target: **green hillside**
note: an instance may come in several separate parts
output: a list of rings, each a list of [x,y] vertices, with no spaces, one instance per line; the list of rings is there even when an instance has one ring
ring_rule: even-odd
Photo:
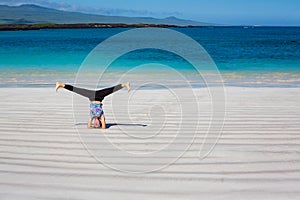
[[[142,23],[149,24],[162,24],[182,26],[186,26],[190,25],[195,26],[203,26],[212,25],[214,24],[203,23],[194,21],[179,19],[174,17],[170,17],[162,19],[158,19],[149,17],[132,17],[112,16],[98,15],[88,14],[73,12],[62,11],[28,4],[29,5],[13,6],[0,5],[0,24],[26,24],[49,23],[64,24],[87,23],[113,23],[136,24]]]

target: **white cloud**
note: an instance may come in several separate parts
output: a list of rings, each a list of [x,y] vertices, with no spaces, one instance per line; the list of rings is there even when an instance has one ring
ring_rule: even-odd
[[[139,10],[111,8],[94,8],[86,6],[73,5],[62,1],[58,2],[54,2],[49,0],[1,0],[0,5],[19,6],[19,5],[28,4],[33,4],[41,6],[60,10],[67,11],[78,12],[94,14],[107,15],[114,16],[112,15],[119,16],[127,16],[152,17],[156,17],[181,16],[181,14],[177,12],[162,12],[164,13],[153,12],[146,10]]]

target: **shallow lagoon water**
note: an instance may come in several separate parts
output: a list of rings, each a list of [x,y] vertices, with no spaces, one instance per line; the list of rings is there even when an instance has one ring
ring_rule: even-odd
[[[300,28],[294,27],[257,27],[245,29],[241,27],[209,27],[205,28],[180,28],[174,29],[191,37],[202,45],[216,63],[226,85],[236,86],[273,87],[299,87],[300,83]],[[23,86],[28,87],[34,86],[43,87],[52,86],[55,81],[59,80],[72,83],[81,64],[89,53],[101,42],[113,35],[129,29],[119,28],[113,29],[50,29],[27,31],[6,31],[0,32],[0,77],[1,87]],[[122,56],[112,64],[110,73],[116,77],[127,70],[140,65],[152,63],[157,63],[170,66],[184,75],[196,87],[205,87],[199,76],[190,64],[180,57],[171,53],[152,49],[142,49]],[[139,74],[132,74],[138,76],[145,76],[149,75],[158,79],[173,79],[170,74],[157,73],[150,68]],[[180,82],[173,85],[180,88]]]

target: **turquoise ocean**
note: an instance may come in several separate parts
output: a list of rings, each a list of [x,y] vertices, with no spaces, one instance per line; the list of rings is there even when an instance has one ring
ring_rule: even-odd
[[[300,87],[300,27],[206,27],[202,28],[175,28],[173,29],[185,34],[200,43],[214,60],[223,78],[225,85],[235,86],[258,87]],[[26,31],[0,31],[0,87],[52,87],[57,80],[72,83],[80,66],[86,57],[99,43],[112,36],[128,29],[124,28],[96,29],[49,29]],[[121,57],[115,64],[116,71],[122,71],[122,67],[134,66],[156,62],[162,63],[173,66],[177,69],[182,70],[189,71],[189,66],[186,62],[178,56],[167,52],[151,50],[147,51],[134,51]],[[150,68],[147,73],[152,73]]]

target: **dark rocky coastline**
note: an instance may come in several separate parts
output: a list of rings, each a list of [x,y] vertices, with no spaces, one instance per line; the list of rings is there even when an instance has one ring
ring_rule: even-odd
[[[199,27],[197,26],[178,26],[174,25],[156,24],[112,24],[92,23],[87,23],[85,24],[0,24],[0,31],[11,31],[26,30],[30,30],[51,29],[66,29],[75,28],[73,29],[80,28],[144,28],[149,27],[166,28],[170,28],[183,27],[181,28],[188,27]]]

